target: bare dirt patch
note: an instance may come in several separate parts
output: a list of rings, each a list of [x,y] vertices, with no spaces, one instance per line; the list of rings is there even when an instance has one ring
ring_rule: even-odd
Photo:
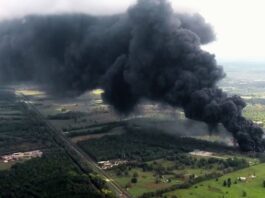
[[[85,141],[93,139],[98,139],[103,137],[107,135],[120,135],[124,133],[125,132],[123,128],[121,127],[117,127],[113,129],[108,132],[99,134],[91,134],[79,136],[71,138],[71,141],[74,143],[79,143],[77,142]]]

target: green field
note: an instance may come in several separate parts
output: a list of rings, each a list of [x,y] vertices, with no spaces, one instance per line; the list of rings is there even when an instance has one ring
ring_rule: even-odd
[[[127,175],[117,176],[116,171],[114,170],[110,170],[110,173],[113,179],[118,182],[121,186],[127,189],[130,194],[134,197],[137,197],[147,192],[152,192],[156,190],[166,188],[176,184],[178,184],[184,182],[180,179],[175,177],[174,174],[161,174],[159,178],[159,175],[154,171],[143,171],[143,169],[139,168],[132,168],[127,171],[128,173]],[[162,159],[157,159],[159,160],[155,160],[147,162],[147,164],[151,165],[151,164],[155,167],[153,168],[163,167],[163,169],[167,169],[172,167],[174,166],[174,162]],[[135,173],[137,173],[137,183],[133,184],[131,181],[132,178]],[[128,184],[130,184],[129,188]]]
[[[265,122],[265,105],[259,104],[248,104],[245,108],[243,113],[245,114],[243,115],[250,119],[257,122],[262,122],[261,125],[263,126]]]
[[[156,182],[157,178],[157,176],[155,176],[153,172],[149,171],[147,171],[143,172],[142,169],[138,168],[133,168],[129,171],[127,176],[117,176],[114,171],[110,171],[110,174],[114,180],[118,182],[122,187],[126,188],[126,185],[130,184],[130,188],[127,188],[128,192],[134,197],[137,197],[143,194],[143,193],[155,191],[155,190],[160,189],[166,188],[178,183],[182,183],[179,179],[173,178],[173,175],[163,175],[163,178],[159,178],[159,182]],[[131,177],[132,179],[134,173],[138,173],[137,179],[137,183],[131,183]],[[169,183],[169,178],[171,178],[171,180]]]
[[[9,169],[14,165],[18,163],[22,163],[28,160],[19,160],[17,161],[10,161],[7,163],[5,163],[1,161],[0,164],[0,171],[4,170],[8,170]]]
[[[215,179],[202,182],[192,186],[191,188],[182,190],[177,190],[173,192],[167,193],[167,196],[170,197],[175,194],[179,198],[205,198],[207,194],[207,198],[236,198],[240,197],[257,198],[264,198],[265,188],[263,185],[263,181],[265,180],[265,163],[257,165],[227,174],[221,177],[216,181]],[[224,180],[226,180],[230,177],[232,182],[231,187],[224,187],[223,184]],[[250,178],[245,181],[238,181],[237,177],[248,177],[250,176],[255,174],[256,178]],[[233,183],[237,180],[237,184]]]
[[[151,192],[155,192],[159,190],[175,186],[177,184],[185,184],[190,182],[191,178],[204,177],[210,174],[223,174],[223,170],[219,168],[221,167],[220,161],[215,161],[210,164],[211,159],[207,158],[203,161],[201,157],[186,157],[182,158],[182,162],[172,161],[164,159],[161,159],[149,161],[136,166],[134,165],[126,165],[126,166],[109,170],[109,173],[113,179],[123,187],[127,189],[130,194],[134,197],[138,197],[145,193]],[[136,176],[133,175],[136,175],[137,180],[136,184],[132,182],[132,178]],[[205,162],[201,168],[200,166],[201,162]],[[185,162],[186,163],[192,163],[189,165],[184,166]],[[207,163],[206,159],[209,160]]]
[[[10,167],[16,163],[10,162],[8,163],[0,162],[0,172],[2,170],[6,170],[10,168],[12,168]]]

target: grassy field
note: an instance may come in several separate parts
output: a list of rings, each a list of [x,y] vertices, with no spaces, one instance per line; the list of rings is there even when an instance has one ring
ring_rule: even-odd
[[[5,163],[1,161],[0,164],[0,171],[5,170],[6,170],[10,169],[13,165],[17,163],[21,163],[25,161],[20,160],[22,161],[11,161],[7,163]]]
[[[243,169],[223,176],[218,179],[218,181],[214,180],[209,180],[195,185],[188,189],[183,190],[179,190],[167,194],[169,197],[175,195],[179,198],[205,198],[207,194],[207,198],[237,198],[241,197],[256,198],[263,198],[264,196],[265,189],[263,186],[263,182],[265,179],[265,163],[256,165],[249,168]],[[231,187],[224,187],[223,184],[224,180],[228,180],[226,179],[231,178],[232,183]],[[250,176],[255,174],[256,178],[250,178],[245,181],[238,181],[237,177],[248,177]],[[234,184],[236,180],[237,184]]]
[[[127,189],[130,194],[134,197],[137,197],[141,195],[146,192],[150,192],[154,191],[158,189],[162,189],[178,183],[181,183],[181,180],[175,179],[176,178],[170,180],[172,181],[168,182],[169,177],[170,178],[174,176],[172,175],[163,175],[163,176],[158,183],[156,183],[156,179],[157,179],[153,172],[149,171],[147,171],[143,172],[142,169],[138,168],[132,168],[129,172],[128,176],[118,176],[112,171],[110,171],[110,174],[114,180],[118,182],[122,187],[126,187],[126,185],[130,184],[131,186]],[[137,173],[138,175],[137,179],[137,183],[131,183],[131,177],[132,179],[134,173]]]
[[[243,112],[244,116],[245,116],[250,119],[257,122],[262,122],[263,126],[265,122],[265,105],[257,104],[253,104],[255,105],[248,104],[244,110]]]
[[[145,171],[141,168],[131,168],[128,172],[127,170],[127,175],[121,174],[123,175],[117,175],[117,170],[108,170],[113,179],[119,183],[122,187],[127,188],[128,192],[135,197],[137,197],[147,192],[153,192],[157,190],[165,188],[179,184],[185,182],[190,175],[200,176],[216,171],[215,167],[207,170],[202,168],[195,168],[187,167],[179,170],[175,168],[175,162],[163,159],[159,159],[157,160],[153,160],[145,163],[153,166],[153,171]],[[155,170],[159,169],[159,167],[165,170],[172,170],[167,173],[158,174]],[[136,172],[137,174],[137,183],[132,183],[131,180]],[[175,176],[177,175],[183,175],[181,176]],[[127,187],[129,183],[129,188]]]
[[[191,165],[181,166],[177,160],[173,161],[164,159],[159,159],[145,162],[145,164],[154,167],[150,170],[145,170],[139,167],[126,169],[117,174],[118,173],[117,169],[113,169],[109,170],[111,177],[123,187],[127,189],[130,194],[134,197],[138,197],[144,193],[153,192],[179,184],[189,182],[190,176],[203,177],[206,175],[218,173],[223,175],[223,169],[220,169],[220,164],[214,163],[209,166],[206,164],[202,167]],[[183,198],[197,198],[201,197],[205,198],[205,193],[211,192],[213,198],[223,197],[224,196],[233,198],[237,196],[244,191],[240,190],[244,186],[244,182],[237,181],[237,184],[234,184],[238,177],[248,177],[252,175],[258,176],[252,180],[247,182],[246,184],[254,182],[253,190],[257,185],[262,186],[265,179],[265,171],[261,170],[265,168],[265,164],[260,165],[256,165],[246,169],[228,174],[217,180],[211,180],[194,185],[193,187],[185,190],[179,190],[175,192],[169,193],[169,197],[173,195],[181,196]],[[258,159],[241,156],[243,158],[251,164],[257,164],[259,163]],[[223,187],[223,182],[229,178],[231,178],[232,184],[231,188]],[[210,157],[193,156],[189,159],[198,160],[203,159],[210,159]],[[134,176],[137,172],[137,183],[132,183],[131,180]],[[226,157],[231,159],[232,155],[227,155]]]
[[[6,170],[10,168],[13,164],[12,163],[8,163],[0,162],[0,172],[2,170]]]

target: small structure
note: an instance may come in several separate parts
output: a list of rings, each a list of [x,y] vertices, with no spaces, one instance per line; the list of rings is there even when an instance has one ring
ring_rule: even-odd
[[[196,156],[210,157],[213,156],[213,153],[211,152],[199,150],[195,150],[189,153],[190,154]]]
[[[101,168],[105,170],[110,169],[116,166],[123,165],[121,164],[126,164],[129,162],[126,160],[117,159],[115,160],[99,161],[98,164],[100,167]]]
[[[23,152],[19,152],[8,155],[4,155],[0,157],[0,158],[4,163],[8,163],[9,161],[13,161],[24,160],[34,158],[41,157],[43,153],[42,151],[38,150],[33,150],[35,151]]]
[[[237,179],[240,181],[245,181],[243,182],[251,180],[256,178],[257,177],[253,174],[247,177],[238,177]]]
[[[241,181],[246,181],[248,179],[245,177],[238,177],[238,180]]]
[[[263,127],[263,122],[261,121],[253,121],[254,123],[261,127]]]

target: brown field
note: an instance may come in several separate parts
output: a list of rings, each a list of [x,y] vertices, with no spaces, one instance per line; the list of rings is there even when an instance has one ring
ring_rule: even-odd
[[[71,138],[71,140],[73,143],[77,143],[82,141],[86,141],[92,139],[98,139],[103,137],[107,135],[120,135],[125,132],[124,131],[123,128],[119,127],[112,129],[110,132],[98,134],[91,134],[79,136]]]

